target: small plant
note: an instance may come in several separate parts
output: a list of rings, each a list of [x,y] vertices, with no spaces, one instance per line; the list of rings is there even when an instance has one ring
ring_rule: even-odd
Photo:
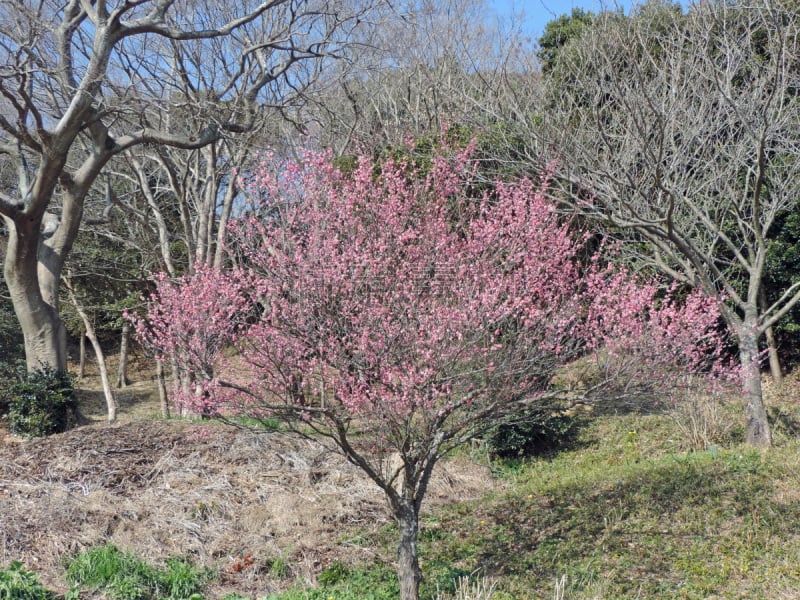
[[[347,579],[351,573],[350,569],[345,565],[340,562],[336,561],[318,575],[318,582],[324,586],[333,586]]]
[[[24,379],[11,387],[9,394],[9,425],[12,432],[23,436],[40,437],[67,430],[70,411],[75,411],[76,401],[72,377],[66,372],[45,368],[27,374]]]
[[[269,563],[269,571],[271,576],[277,579],[286,579],[290,574],[290,570],[289,565],[285,558],[280,557],[272,559]]]
[[[437,594],[436,600],[491,600],[494,594],[496,582],[486,577],[482,577],[476,580],[471,580],[468,576],[464,576],[458,579],[455,589],[455,592],[451,595],[447,595]]]
[[[0,600],[54,600],[56,595],[45,589],[38,581],[39,577],[38,574],[25,570],[21,562],[16,561],[11,563],[7,569],[0,569]]]
[[[671,415],[682,434],[684,445],[693,450],[705,450],[712,446],[730,441],[738,424],[736,417],[718,394],[706,394],[698,392],[676,403]]]

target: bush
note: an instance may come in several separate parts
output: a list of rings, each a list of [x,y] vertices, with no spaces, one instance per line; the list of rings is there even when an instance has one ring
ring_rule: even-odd
[[[9,425],[12,432],[23,436],[38,437],[65,431],[67,429],[70,412],[76,409],[76,401],[72,378],[68,373],[55,371],[51,369],[41,369],[26,375],[23,380],[13,385],[8,394],[9,416]]]
[[[0,390],[10,389],[17,380],[20,372],[24,372],[25,360],[23,339],[9,300],[0,296]],[[0,395],[0,415],[6,412],[8,399],[5,395]]]
[[[512,422],[502,424],[493,429],[488,440],[491,454],[496,457],[504,459],[510,459],[548,454],[567,447],[574,441],[578,426],[578,420],[574,417],[558,413],[542,414],[538,412],[534,414],[527,414]]]
[[[0,569],[0,600],[53,600],[56,596],[44,588],[38,581],[38,575],[32,572],[25,570],[20,562],[15,561],[6,569]]]

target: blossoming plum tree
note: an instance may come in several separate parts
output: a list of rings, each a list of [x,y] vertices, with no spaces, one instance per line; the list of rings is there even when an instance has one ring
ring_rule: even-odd
[[[229,252],[238,269],[221,272],[204,269],[176,283],[162,279],[138,328],[159,351],[172,356],[198,383],[196,393],[182,396],[184,402],[198,401],[221,414],[283,419],[287,427],[337,451],[363,470],[385,493],[399,529],[398,572],[403,600],[417,599],[421,575],[417,547],[420,509],[436,462],[449,451],[530,406],[547,407],[564,395],[550,383],[557,368],[603,344],[622,356],[634,351],[643,359],[634,370],[626,368],[627,385],[614,388],[629,393],[640,383],[652,384],[653,371],[693,370],[720,352],[715,306],[698,298],[680,305],[668,299],[659,301],[658,287],[640,285],[628,274],[601,266],[600,261],[580,261],[585,246],[542,193],[548,181],[498,182],[491,193],[477,194],[471,186],[472,172],[468,149],[437,153],[423,171],[407,162],[361,160],[351,173],[338,171],[327,154],[309,154],[301,162],[276,168],[267,160],[256,178],[252,209],[232,225]],[[235,356],[225,367],[221,347],[235,348]],[[658,342],[658,351],[648,352],[647,339]]]

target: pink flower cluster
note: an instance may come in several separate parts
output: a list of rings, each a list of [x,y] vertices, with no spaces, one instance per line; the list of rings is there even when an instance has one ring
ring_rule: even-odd
[[[361,159],[352,174],[337,171],[329,155],[308,153],[299,163],[265,162],[255,176],[252,210],[231,225],[229,250],[240,268],[222,271],[204,268],[175,282],[160,277],[145,318],[136,324],[144,340],[187,371],[198,384],[193,396],[213,405],[232,400],[231,392],[223,394],[215,371],[224,347],[236,348],[239,375],[227,377],[247,398],[301,408],[311,402],[331,404],[363,420],[380,424],[472,419],[544,391],[558,366],[602,347],[608,356],[638,360],[637,376],[657,377],[675,367],[694,371],[719,358],[722,348],[715,303],[694,292],[678,303],[673,290],[664,295],[654,282],[641,282],[624,270],[600,267],[597,260],[582,265],[583,245],[545,195],[547,181],[498,182],[492,192],[476,193],[469,148],[437,154],[424,173],[404,162]]]

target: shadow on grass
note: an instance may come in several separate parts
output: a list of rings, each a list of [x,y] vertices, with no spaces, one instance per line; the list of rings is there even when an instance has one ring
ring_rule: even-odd
[[[439,552],[460,564],[522,582],[531,590],[551,589],[554,580],[565,573],[578,591],[602,583],[605,597],[705,597],[711,593],[728,597],[756,597],[763,581],[755,578],[757,572],[771,572],[776,584],[799,590],[800,572],[794,566],[800,545],[800,502],[778,502],[774,481],[782,476],[782,468],[770,464],[756,451],[742,450],[670,456],[651,462],[609,467],[607,477],[577,484],[546,481],[532,483],[525,492],[519,490],[482,508],[455,512],[440,525],[453,533],[430,548],[434,555]]]

